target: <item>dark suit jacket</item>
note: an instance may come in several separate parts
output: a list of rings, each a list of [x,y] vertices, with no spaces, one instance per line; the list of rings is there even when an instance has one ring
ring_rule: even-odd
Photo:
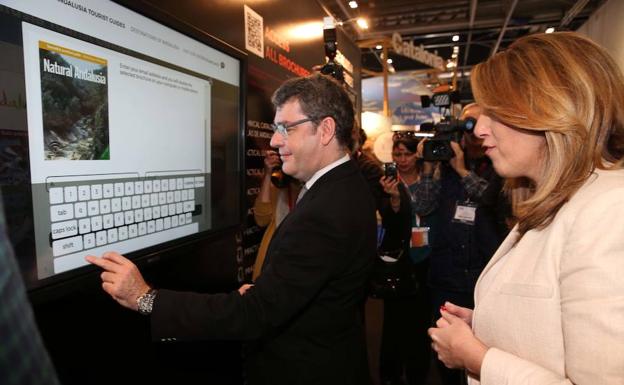
[[[376,252],[376,225],[374,201],[367,185],[354,161],[348,161],[325,174],[315,183],[277,229],[268,249],[263,270],[254,287],[243,296],[236,293],[210,295],[160,290],[155,302],[152,317],[152,332],[155,339],[171,338],[182,339],[244,339],[249,341],[246,357],[246,370],[250,384],[284,385],[309,384],[364,385],[369,383],[362,313],[366,285]]]

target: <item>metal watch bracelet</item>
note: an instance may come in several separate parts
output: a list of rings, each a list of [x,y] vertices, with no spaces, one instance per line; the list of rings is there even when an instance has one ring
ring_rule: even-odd
[[[137,304],[139,313],[143,315],[149,315],[152,313],[153,305],[157,293],[157,289],[150,288],[148,291],[137,298]]]

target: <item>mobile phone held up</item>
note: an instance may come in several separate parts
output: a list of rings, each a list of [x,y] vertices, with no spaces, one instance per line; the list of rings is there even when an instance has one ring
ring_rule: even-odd
[[[386,178],[392,178],[397,179],[398,174],[396,162],[391,162],[387,163],[384,163],[384,174]]]

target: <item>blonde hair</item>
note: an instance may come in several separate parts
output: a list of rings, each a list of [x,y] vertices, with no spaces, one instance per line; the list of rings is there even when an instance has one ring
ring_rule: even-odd
[[[539,185],[534,185],[526,178],[507,179],[506,186],[511,196],[514,212],[521,235],[534,228],[540,229],[548,225],[560,209],[587,179],[595,168],[604,169],[622,168],[624,161],[624,78],[618,66],[605,50],[587,38],[573,32],[562,32],[549,34],[536,34],[519,39],[507,49],[474,68],[471,81],[476,102],[483,108],[482,113],[510,127],[544,132],[546,141],[542,173]]]

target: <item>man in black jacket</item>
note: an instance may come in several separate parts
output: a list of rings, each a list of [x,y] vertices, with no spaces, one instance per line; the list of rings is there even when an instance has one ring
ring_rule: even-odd
[[[146,284],[134,264],[118,254],[108,252],[101,258],[89,256],[86,260],[103,268],[103,288],[123,306],[151,314],[152,335],[157,339],[241,339],[250,341],[246,365],[249,384],[321,384],[360,385],[370,383],[367,362],[361,308],[365,293],[365,287],[375,255],[376,235],[375,204],[368,187],[355,163],[349,159],[348,151],[351,147],[354,111],[348,95],[341,86],[323,75],[288,80],[274,93],[273,100],[276,110],[274,129],[271,145],[279,149],[284,172],[306,183],[295,208],[276,230],[268,249],[262,272],[254,285],[241,295],[238,291],[213,295],[178,292],[161,289],[156,292]]]

